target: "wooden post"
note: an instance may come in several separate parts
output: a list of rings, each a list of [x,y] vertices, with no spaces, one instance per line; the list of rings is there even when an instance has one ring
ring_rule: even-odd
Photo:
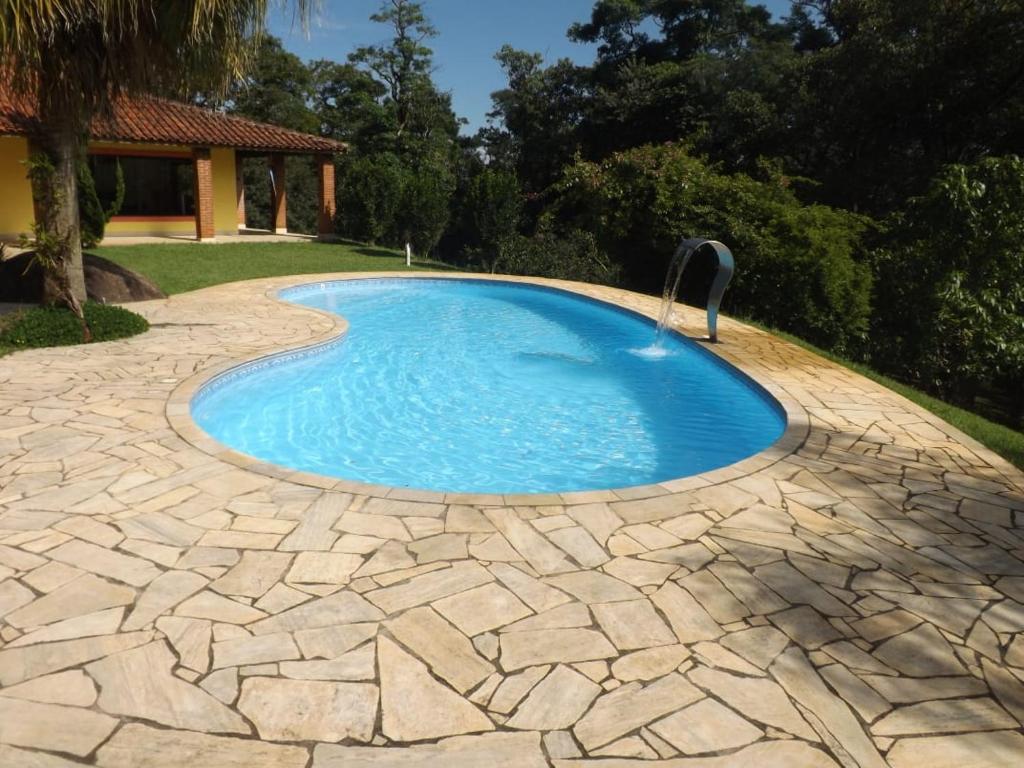
[[[215,238],[213,194],[212,165],[210,148],[195,147],[193,151],[193,157],[195,188],[195,208],[196,236],[198,240],[206,240]]]
[[[287,234],[287,215],[285,157],[281,154],[271,154],[269,160],[272,177],[272,229],[276,234]]]
[[[316,157],[318,184],[318,234],[321,239],[328,239],[334,232],[334,218],[336,211],[335,180],[335,167],[332,155],[319,155]]]

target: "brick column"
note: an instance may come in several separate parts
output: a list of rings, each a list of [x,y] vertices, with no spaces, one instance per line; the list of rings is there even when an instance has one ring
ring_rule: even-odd
[[[195,206],[196,236],[198,240],[214,239],[215,235],[214,218],[212,166],[210,148],[193,148],[193,155],[195,190]]]
[[[272,198],[272,228],[275,233],[282,234],[287,233],[286,196],[286,184],[285,161],[284,154],[273,154],[268,158],[273,177]]]
[[[318,234],[321,239],[328,239],[334,232],[334,218],[336,210],[335,181],[335,167],[332,155],[318,155],[316,159],[318,183]]]
[[[238,229],[246,229],[246,211],[243,166],[243,158],[236,150],[235,155],[235,169],[237,224]]]

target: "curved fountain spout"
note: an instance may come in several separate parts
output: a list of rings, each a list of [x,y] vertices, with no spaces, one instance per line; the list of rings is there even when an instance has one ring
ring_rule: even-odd
[[[691,258],[700,248],[709,247],[715,251],[718,261],[715,277],[709,293],[707,304],[707,319],[710,342],[717,342],[717,316],[721,300],[734,272],[734,259],[730,250],[720,242],[699,238],[683,239],[674,254],[667,272],[657,329],[656,345],[660,345],[663,334],[670,324],[673,304],[676,298],[683,273]]]

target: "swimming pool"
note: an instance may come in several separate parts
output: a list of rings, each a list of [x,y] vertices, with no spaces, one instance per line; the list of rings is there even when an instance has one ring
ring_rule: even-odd
[[[301,286],[280,292],[281,299],[339,314],[351,324],[343,338],[317,348],[249,363],[210,381],[191,400],[192,417],[209,435],[238,451],[281,466],[349,480],[392,486],[465,493],[541,493],[616,488],[655,483],[724,467],[766,449],[784,433],[785,411],[763,388],[689,339],[669,333],[660,354],[651,355],[654,322],[627,310],[562,290],[527,284],[487,280],[416,278],[370,278]]]

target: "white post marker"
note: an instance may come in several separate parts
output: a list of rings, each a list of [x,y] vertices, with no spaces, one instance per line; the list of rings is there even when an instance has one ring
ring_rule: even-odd
[[[407,242],[406,247],[406,266],[411,268],[411,261],[412,253],[411,244]]]

